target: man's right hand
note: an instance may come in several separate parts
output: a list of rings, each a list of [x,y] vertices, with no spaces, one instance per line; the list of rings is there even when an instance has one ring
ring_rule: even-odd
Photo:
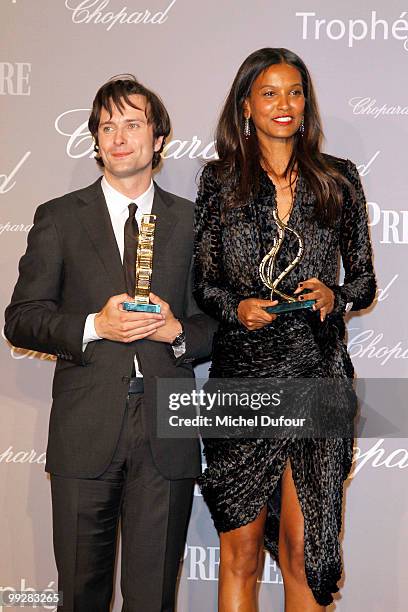
[[[147,337],[165,324],[165,319],[163,314],[135,312],[128,312],[123,309],[122,303],[126,301],[134,301],[127,293],[110,297],[102,309],[95,317],[94,324],[97,335],[105,339],[127,343]]]

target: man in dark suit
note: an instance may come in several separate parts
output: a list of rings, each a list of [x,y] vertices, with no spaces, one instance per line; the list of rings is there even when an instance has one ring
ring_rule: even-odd
[[[122,75],[101,86],[94,101],[88,126],[94,138],[97,162],[103,167],[103,177],[90,186],[43,204],[37,209],[26,252],[20,262],[18,281],[6,313],[5,335],[16,346],[53,354],[58,357],[54,378],[46,470],[51,474],[54,548],[65,612],[108,612],[112,595],[117,527],[120,518],[122,533],[122,590],[125,612],[168,612],[174,610],[175,586],[191,505],[194,480],[201,466],[197,439],[159,439],[156,433],[156,401],[155,378],[194,378],[192,361],[209,356],[215,323],[198,310],[191,293],[191,268],[193,237],[193,205],[188,201],[168,193],[152,182],[152,170],[158,163],[164,142],[170,131],[170,120],[161,100],[129,75]],[[135,248],[142,214],[157,214],[154,250],[151,301],[161,305],[160,315],[124,311],[121,304],[134,294]]]

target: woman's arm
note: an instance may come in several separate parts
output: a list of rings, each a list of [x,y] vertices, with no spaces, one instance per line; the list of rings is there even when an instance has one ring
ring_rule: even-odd
[[[238,326],[237,309],[239,302],[244,298],[235,294],[226,288],[226,282],[223,276],[222,263],[221,195],[220,195],[221,187],[215,176],[215,172],[211,166],[207,166],[203,169],[196,201],[195,218],[194,271],[194,296],[199,307],[209,315],[221,322]]]
[[[330,286],[335,295],[334,314],[344,313],[347,304],[352,303],[351,310],[358,310],[366,308],[372,303],[376,293],[376,281],[373,268],[371,241],[369,231],[365,196],[357,168],[351,161],[347,159],[346,176],[354,189],[347,189],[347,196],[344,201],[340,234],[340,250],[345,273],[343,285],[334,285]]]

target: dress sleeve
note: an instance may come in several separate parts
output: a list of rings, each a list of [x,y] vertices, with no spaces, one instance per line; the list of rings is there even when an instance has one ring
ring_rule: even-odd
[[[227,283],[223,273],[222,258],[222,249],[221,202],[220,185],[211,166],[206,166],[202,174],[198,191],[195,210],[194,276],[194,296],[200,308],[218,321],[234,326],[240,325],[237,316],[237,308],[239,303],[243,298],[228,289]]]
[[[345,273],[343,285],[334,285],[329,287],[334,291],[335,299],[334,314],[344,313],[347,305],[353,304],[347,308],[355,311],[366,308],[372,303],[376,293],[376,281],[373,268],[371,240],[369,232],[366,200],[358,171],[356,167],[351,161],[347,160],[346,176],[353,188],[348,188],[344,199],[340,233],[340,250]]]

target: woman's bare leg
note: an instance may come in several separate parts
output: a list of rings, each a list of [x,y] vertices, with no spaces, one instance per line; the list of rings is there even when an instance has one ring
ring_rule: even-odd
[[[220,561],[219,584],[219,612],[257,612],[257,578],[261,575],[264,558],[263,546],[265,522],[267,510],[265,505],[258,517],[252,522],[244,526],[229,532],[220,533]]]
[[[306,580],[304,554],[304,520],[292,475],[290,462],[288,462],[282,477],[282,494],[279,539],[279,556],[280,566],[284,582],[285,600],[285,612],[322,612],[327,608],[317,604]]]

